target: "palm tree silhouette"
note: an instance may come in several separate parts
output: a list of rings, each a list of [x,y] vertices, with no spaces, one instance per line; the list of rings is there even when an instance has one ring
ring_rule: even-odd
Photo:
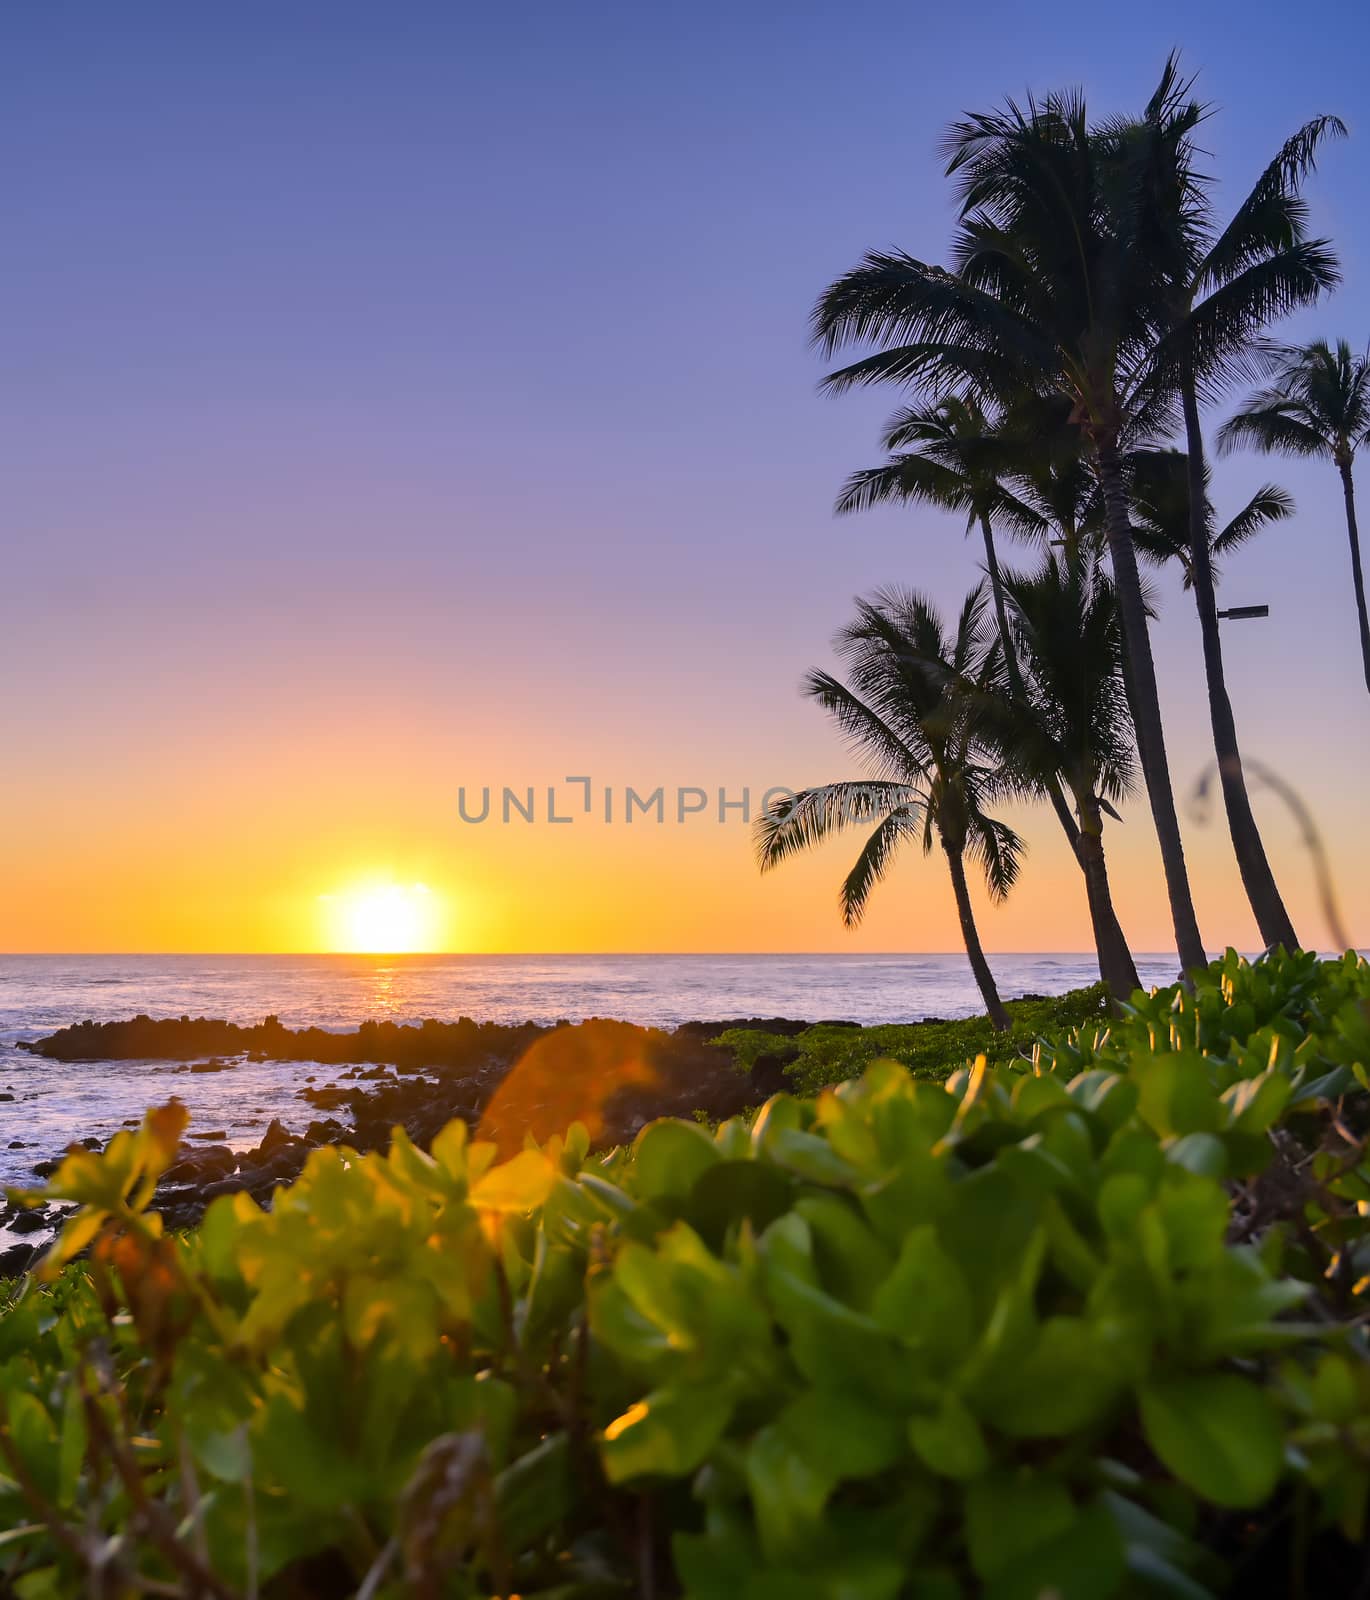
[[[930,406],[904,408],[890,419],[881,442],[891,457],[878,467],[856,471],[845,483],[836,502],[837,513],[845,514],[889,503],[920,503],[965,515],[967,533],[978,528],[983,538],[987,576],[1006,654],[1012,655],[994,532],[996,524],[1022,537],[1043,538],[1047,528],[1046,520],[1004,486],[1013,447],[998,433],[974,397],[950,396]]]
[[[989,689],[1002,667],[998,641],[984,642],[982,586],[968,596],[950,637],[931,603],[914,592],[890,589],[858,602],[857,618],[835,641],[849,681],[815,669],[806,679],[803,691],[829,713],[871,775],[814,787],[774,802],[755,824],[756,853],[763,872],[851,826],[874,826],[840,890],[841,913],[848,927],[859,923],[875,885],[886,876],[901,845],[917,840],[926,855],[939,843],[948,867],[967,956],[993,1025],[1003,1031],[1010,1023],[980,941],[966,878],[966,856],[979,864],[993,899],[1002,901],[1017,878],[1022,848],[1018,835],[984,809],[1010,788],[1005,775],[977,742],[967,702],[956,686],[964,682]]]
[[[958,176],[962,215],[950,272],[899,252],[872,253],[823,293],[814,312],[814,338],[830,354],[854,344],[875,344],[877,351],[828,375],[829,390],[893,380],[937,397],[955,391],[1002,399],[1030,393],[1063,399],[1088,446],[1102,490],[1104,523],[1128,657],[1128,679],[1140,758],[1162,856],[1178,952],[1186,970],[1206,961],[1192,900],[1167,759],[1144,597],[1129,522],[1121,449],[1128,435],[1146,436],[1163,416],[1164,400],[1152,384],[1155,347],[1166,326],[1164,283],[1145,242],[1155,230],[1147,187],[1127,180],[1135,136],[1114,126],[1097,136],[1090,131],[1083,99],[1069,94],[964,119],[948,135],[948,171]]]
[[[1271,345],[1264,350],[1271,382],[1254,394],[1217,432],[1220,454],[1246,443],[1265,453],[1329,458],[1336,467],[1342,484],[1365,680],[1370,691],[1370,632],[1355,505],[1353,466],[1357,450],[1370,436],[1370,357],[1353,355],[1348,342],[1318,340],[1299,347]]]
[[[1185,452],[1175,449],[1151,449],[1131,451],[1126,461],[1135,546],[1142,555],[1157,565],[1174,564],[1182,570],[1184,589],[1192,591],[1196,587],[1191,535],[1190,463]],[[1221,576],[1219,562],[1271,524],[1291,518],[1296,508],[1289,492],[1275,484],[1263,484],[1240,511],[1218,530],[1207,490],[1212,475],[1205,466],[1205,523],[1209,570],[1215,588]]]
[[[976,696],[987,722],[977,724],[986,743],[996,748],[1006,773],[1030,791],[1063,782],[1071,796],[1079,822],[1078,856],[1085,878],[1095,929],[1116,923],[1103,844],[1104,817],[1119,815],[1113,807],[1131,788],[1135,766],[1132,722],[1123,672],[1123,639],[1115,592],[1094,552],[1082,547],[1058,558],[1053,554],[1035,574],[1005,574],[1004,585],[1022,676],[1021,688],[997,699]],[[1100,942],[1101,972],[1116,1000],[1124,1000],[1141,986],[1128,948]]]
[[[1211,525],[1199,400],[1219,397],[1270,322],[1313,301],[1340,278],[1329,241],[1305,237],[1306,207],[1299,188],[1314,168],[1320,143],[1347,131],[1338,118],[1323,115],[1308,122],[1284,144],[1224,227],[1216,226],[1208,193],[1209,180],[1195,172],[1193,132],[1208,111],[1190,96],[1193,80],[1182,80],[1173,54],[1140,124],[1136,162],[1150,182],[1156,229],[1147,246],[1166,267],[1168,327],[1156,352],[1157,384],[1179,391],[1188,459],[1189,581],[1194,590],[1201,630],[1210,716],[1221,789],[1240,874],[1265,945],[1296,948],[1297,938],[1271,869],[1249,801],[1233,712],[1225,680],[1211,560]]]
[[[1010,688],[1021,700],[1026,693],[1008,613],[994,535],[995,523],[1022,538],[1044,540],[1054,526],[1062,528],[1068,542],[1077,536],[1088,514],[1084,502],[1094,489],[1079,457],[1078,436],[1063,431],[1061,415],[1050,407],[1021,405],[1005,417],[991,422],[974,398],[953,396],[929,406],[904,408],[889,421],[881,443],[892,453],[885,463],[850,475],[835,506],[840,515],[887,503],[924,504],[966,516],[966,534],[978,527],[983,540],[986,566]],[[1056,770],[1047,764],[1035,789],[1050,801],[1084,876],[1101,976],[1121,1000],[1137,986],[1136,970],[1110,897],[1091,888],[1092,845],[1082,841],[1081,828],[1066,799]]]

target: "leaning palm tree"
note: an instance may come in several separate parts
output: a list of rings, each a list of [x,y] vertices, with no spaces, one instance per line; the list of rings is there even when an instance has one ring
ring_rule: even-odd
[[[1144,434],[1156,424],[1164,397],[1148,386],[1155,347],[1166,326],[1163,278],[1143,243],[1154,229],[1148,193],[1129,166],[1130,141],[1117,132],[1097,136],[1090,130],[1083,100],[1063,94],[1029,106],[969,117],[950,131],[948,171],[960,177],[961,218],[951,272],[900,253],[871,254],[822,294],[814,315],[814,336],[828,354],[855,344],[876,345],[875,352],[827,376],[830,390],[892,380],[935,396],[962,391],[999,399],[1029,393],[1064,401],[1089,450],[1101,486],[1106,534],[1128,655],[1128,681],[1142,768],[1162,856],[1178,952],[1186,970],[1207,960],[1194,911],[1168,766],[1145,603],[1129,521],[1121,451],[1130,429]]]
[[[1123,675],[1123,639],[1115,592],[1093,552],[1081,548],[1059,559],[1053,554],[1033,575],[1006,574],[1004,582],[1023,680],[1022,692],[990,702],[984,732],[990,734],[1005,769],[1031,791],[1063,783],[1072,798],[1079,824],[1076,853],[1084,875],[1102,974],[1116,1001],[1128,998],[1141,985],[1129,950],[1108,937],[1116,923],[1103,844],[1104,815],[1119,817],[1114,807],[1131,788],[1135,766],[1132,722]]]
[[[1269,323],[1315,300],[1340,279],[1336,259],[1327,240],[1306,238],[1307,207],[1299,192],[1325,138],[1345,136],[1345,125],[1331,115],[1314,118],[1286,141],[1224,228],[1215,225],[1206,179],[1196,171],[1192,131],[1207,111],[1189,96],[1193,81],[1182,80],[1173,55],[1135,133],[1135,158],[1150,184],[1156,231],[1146,246],[1166,265],[1168,328],[1155,354],[1158,383],[1179,390],[1188,460],[1189,582],[1193,585],[1200,622],[1211,723],[1225,809],[1242,880],[1265,945],[1295,948],[1296,936],[1267,858],[1248,797],[1233,712],[1225,681],[1211,561],[1213,533],[1199,401],[1219,397]]]
[[[979,938],[964,868],[967,856],[980,865],[992,898],[1002,901],[1017,877],[1022,846],[1017,834],[985,810],[1006,788],[1004,777],[978,746],[956,682],[989,685],[1000,668],[998,644],[984,644],[983,591],[978,588],[967,599],[950,638],[931,603],[914,593],[887,589],[859,603],[857,619],[837,637],[837,650],[847,669],[848,683],[817,669],[806,678],[804,691],[830,714],[872,776],[811,788],[777,801],[757,821],[755,833],[759,863],[763,871],[853,825],[875,825],[840,890],[841,912],[848,927],[860,922],[873,887],[887,875],[900,846],[917,840],[926,855],[939,843],[948,867],[967,956],[994,1027],[1005,1030],[1010,1023]],[[938,674],[925,670],[930,661],[941,665]]]
[[[1344,339],[1333,346],[1321,339],[1301,347],[1269,346],[1266,352],[1271,382],[1249,398],[1236,415],[1218,431],[1220,454],[1246,443],[1265,453],[1329,458],[1338,469],[1343,491],[1365,681],[1370,691],[1370,632],[1354,496],[1353,464],[1358,447],[1370,439],[1370,355],[1355,356]]]

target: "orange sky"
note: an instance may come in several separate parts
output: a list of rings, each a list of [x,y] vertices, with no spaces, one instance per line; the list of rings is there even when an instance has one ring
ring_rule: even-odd
[[[835,890],[857,847],[855,836],[761,878],[752,862],[748,831],[735,816],[719,826],[712,811],[720,784],[735,799],[749,782],[754,801],[771,776],[794,773],[796,784],[851,770],[820,714],[787,693],[779,672],[772,717],[759,689],[744,694],[719,734],[730,755],[722,777],[707,759],[707,740],[681,762],[626,696],[618,710],[633,751],[597,769],[593,818],[579,814],[582,789],[564,784],[565,773],[590,767],[569,731],[547,728],[537,737],[474,746],[461,736],[463,719],[435,709],[427,728],[410,716],[387,725],[383,711],[332,687],[357,712],[347,732],[321,724],[322,708],[277,699],[277,727],[267,717],[227,734],[224,720],[133,760],[115,724],[103,741],[96,728],[109,706],[98,687],[82,686],[84,727],[66,759],[9,785],[11,856],[0,914],[0,946],[12,950],[317,950],[338,944],[337,898],[366,885],[423,883],[431,892],[431,939],[438,947],[472,951],[957,949],[959,933],[942,859],[910,853],[874,896],[866,923],[850,934],[838,922]],[[1005,907],[981,906],[985,945],[994,950],[1088,949],[1089,930],[1078,876],[1047,810],[1033,807],[1008,813],[1030,843],[1021,883]],[[1139,795],[1108,833],[1116,895],[1129,938],[1139,951],[1169,947],[1167,912],[1149,818]],[[1220,823],[1201,827],[1186,815],[1185,829],[1201,924],[1209,946],[1252,946],[1255,935]],[[1322,815],[1351,932],[1370,891],[1359,835],[1356,757],[1349,752],[1340,771],[1322,766],[1312,802]],[[1306,941],[1326,942],[1296,828],[1269,795],[1255,800],[1293,913]],[[667,821],[621,821],[624,786],[667,787]],[[537,822],[499,821],[499,781],[506,776],[518,790],[536,784]],[[673,772],[712,791],[709,816],[672,820]],[[496,788],[490,820],[477,826],[459,820],[456,793],[467,784],[471,811],[485,780]],[[1176,769],[1193,774],[1203,757],[1191,723],[1183,722]],[[554,782],[569,825],[547,824],[544,780]],[[1320,750],[1322,730],[1299,728],[1294,748]],[[614,786],[615,823],[599,820],[605,783]],[[750,769],[738,745],[755,746]]]

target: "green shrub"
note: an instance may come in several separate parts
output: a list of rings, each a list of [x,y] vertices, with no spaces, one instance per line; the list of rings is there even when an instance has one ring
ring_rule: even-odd
[[[876,1059],[900,1061],[916,1077],[941,1080],[983,1053],[992,1066],[1030,1052],[1042,1035],[1106,1018],[1107,990],[1101,983],[1054,998],[1011,1001],[1006,1006],[1013,1026],[1006,1032],[996,1032],[986,1015],[959,1020],[880,1025],[857,1028],[819,1024],[791,1036],[741,1028],[728,1030],[711,1041],[731,1051],[740,1070],[749,1070],[764,1056],[784,1062],[786,1073],[797,1092],[809,1094],[858,1075]]]
[[[1252,1593],[1251,1573],[1278,1571],[1274,1592],[1336,1593],[1359,1581],[1370,1484],[1370,1370],[1365,1333],[1370,1263],[1370,1168],[1363,1137],[1370,1042],[1370,970],[1296,955],[1247,966],[1231,955],[1194,989],[1161,991],[1110,1028],[1091,1024],[1038,1046],[1031,1061],[976,1065],[936,1085],[888,1061],[813,1101],[777,1095],[752,1125],[654,1122],[629,1150],[590,1156],[583,1129],[498,1165],[455,1124],[424,1155],[398,1133],[388,1157],[321,1149],[268,1214],[240,1195],[216,1200],[195,1235],[166,1239],[145,1206],[181,1130],[167,1109],[99,1155],[73,1153],[44,1194],[80,1204],[42,1277],[20,1289],[0,1325],[0,1568],[22,1599],[81,1594],[592,1596],[683,1593],[702,1600],[882,1600],[987,1595],[998,1600]]]

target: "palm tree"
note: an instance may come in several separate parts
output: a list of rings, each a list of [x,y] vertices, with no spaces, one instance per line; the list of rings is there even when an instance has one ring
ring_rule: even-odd
[[[1190,527],[1190,464],[1185,452],[1174,449],[1149,449],[1130,452],[1126,462],[1135,544],[1140,554],[1157,565],[1174,564],[1181,569],[1185,590],[1196,590]],[[1220,530],[1215,530],[1212,502],[1205,492],[1207,564],[1215,587],[1221,577],[1218,562],[1257,535],[1266,526],[1292,518],[1295,508],[1292,496],[1279,485],[1264,484]],[[1206,492],[1212,475],[1205,465],[1204,482]]]
[[[1265,453],[1331,458],[1338,471],[1343,491],[1366,687],[1370,691],[1370,633],[1355,505],[1353,465],[1357,449],[1370,437],[1370,355],[1354,356],[1347,341],[1339,341],[1334,348],[1324,339],[1300,347],[1268,346],[1267,351],[1271,382],[1252,396],[1217,433],[1220,454],[1246,443]]]
[[[1077,437],[1063,438],[1060,416],[1038,405],[991,422],[974,398],[952,396],[931,406],[903,408],[888,423],[882,443],[892,456],[880,466],[855,472],[844,486],[835,505],[839,515],[888,503],[922,503],[965,515],[967,534],[978,525],[984,543],[986,566],[1010,688],[1020,701],[1026,696],[995,546],[994,523],[1022,537],[1044,539],[1054,525],[1061,527],[1068,543],[1075,538],[1087,514],[1082,502],[1093,490],[1080,461]],[[1085,878],[1100,972],[1121,999],[1137,986],[1136,970],[1110,898],[1100,898],[1090,886],[1090,848],[1064,795],[1057,773],[1049,764],[1042,769],[1035,789],[1050,801]],[[1021,496],[1008,487],[1009,478],[1023,482]]]
[[[1160,846],[1179,956],[1186,970],[1207,960],[1195,915],[1172,791],[1142,587],[1129,522],[1121,449],[1130,429],[1145,434],[1154,424],[1164,398],[1148,385],[1157,340],[1166,327],[1163,281],[1144,243],[1153,228],[1147,191],[1130,168],[1131,141],[1120,133],[1092,135],[1082,99],[1055,95],[1044,103],[966,118],[948,136],[948,171],[960,177],[961,218],[950,272],[901,253],[872,253],[822,294],[814,314],[814,337],[828,354],[855,344],[874,344],[876,352],[828,375],[824,385],[832,391],[875,382],[906,383],[934,396],[963,391],[998,399],[1028,392],[1065,401],[1087,444],[1102,488],[1104,522],[1128,658],[1128,684],[1143,773]]]
[[[1204,180],[1195,172],[1192,131],[1207,111],[1188,96],[1193,80],[1183,81],[1172,55],[1136,133],[1150,178],[1157,233],[1148,246],[1167,266],[1169,327],[1157,350],[1157,381],[1179,389],[1188,459],[1189,580],[1194,588],[1201,629],[1212,732],[1229,829],[1243,882],[1265,945],[1296,948],[1295,932],[1269,864],[1248,797],[1233,712],[1225,681],[1211,561],[1211,524],[1199,398],[1216,398],[1269,322],[1311,302],[1338,281],[1339,271],[1328,241],[1305,238],[1306,206],[1299,194],[1303,180],[1313,171],[1320,142],[1346,133],[1339,118],[1314,118],[1287,140],[1223,229],[1215,226]]]
[[[1097,476],[1082,442],[1080,431],[1070,420],[1071,407],[1058,399],[1045,401],[1031,395],[1019,401],[1005,417],[1004,431],[1016,448],[1009,480],[1019,498],[1041,515],[1056,533],[1047,543],[1063,548],[1067,561],[1083,551],[1099,556],[1104,550],[1102,503]]]
[[[986,647],[983,637],[983,590],[977,587],[966,599],[953,636],[948,638],[933,605],[915,593],[888,589],[858,603],[858,618],[838,636],[836,648],[847,669],[849,683],[817,669],[806,678],[804,691],[830,714],[873,776],[808,789],[774,803],[755,825],[758,860],[763,871],[853,825],[875,825],[841,888],[840,903],[845,924],[859,923],[874,885],[887,875],[899,846],[917,839],[926,855],[939,842],[947,863],[968,959],[995,1029],[1007,1029],[1009,1021],[979,939],[966,878],[966,856],[979,863],[993,899],[1004,899],[1017,877],[1022,846],[1018,835],[984,808],[1007,789],[1003,776],[977,746],[965,706],[952,684],[963,681],[988,687],[1000,669],[997,643]],[[946,677],[924,670],[927,662],[938,662]]]
[[[1117,1001],[1125,999],[1141,986],[1128,948],[1105,937],[1108,927],[1116,926],[1103,843],[1104,814],[1118,818],[1113,805],[1127,794],[1134,776],[1133,731],[1123,673],[1123,640],[1115,591],[1093,553],[1083,548],[1058,559],[1053,555],[1032,575],[1005,575],[1005,587],[1024,684],[1023,692],[1006,696],[991,712],[995,744],[1006,770],[1031,789],[1060,782],[1070,791],[1080,825],[1077,853],[1085,878],[1103,978]]]
[[[882,503],[923,504],[965,515],[967,534],[977,527],[983,538],[986,568],[1003,646],[1012,671],[1011,646],[994,534],[996,523],[1023,537],[1044,537],[1047,525],[1043,517],[1016,497],[1003,483],[1012,450],[973,397],[950,396],[931,406],[902,408],[888,423],[881,444],[891,457],[878,467],[856,471],[845,483],[834,507],[840,515],[865,510]]]

